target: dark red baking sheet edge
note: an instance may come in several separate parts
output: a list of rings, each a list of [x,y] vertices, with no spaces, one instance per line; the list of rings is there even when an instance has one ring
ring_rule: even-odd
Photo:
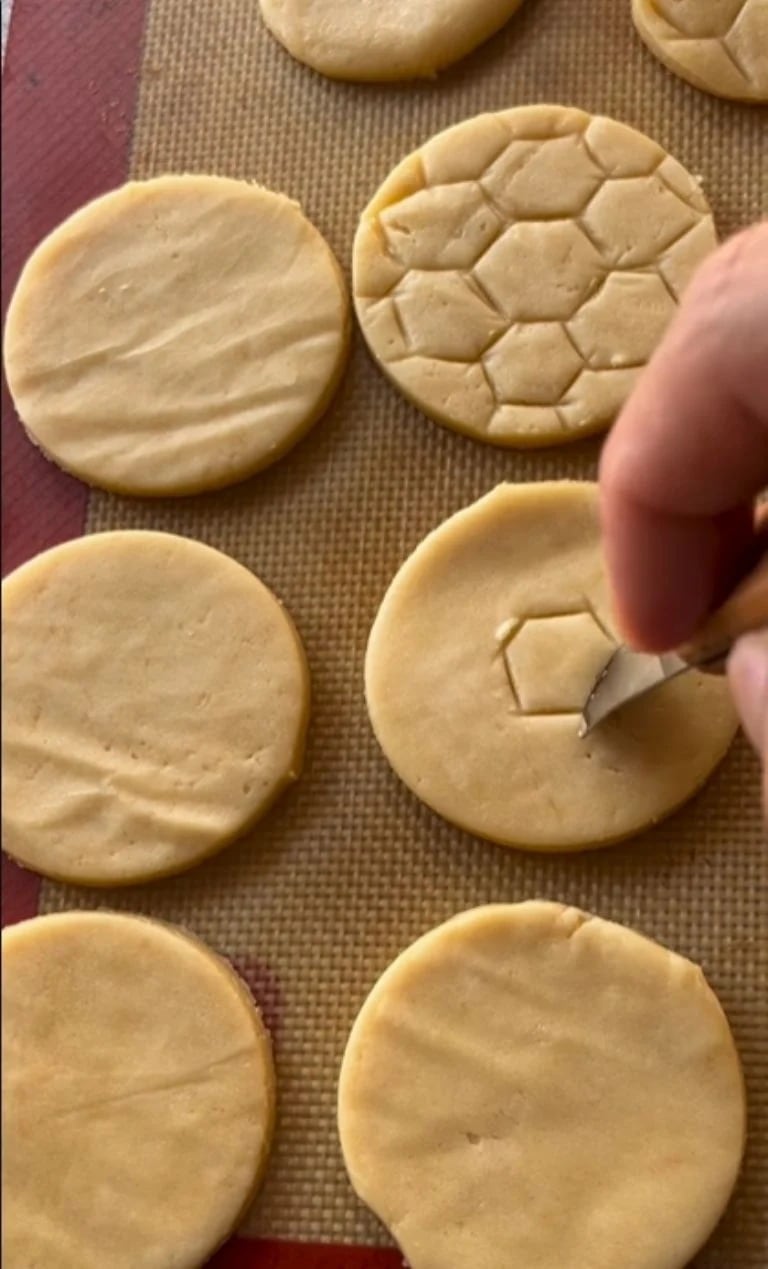
[[[3,202],[2,317],[22,266],[33,247],[62,219],[81,204],[126,179],[136,101],[146,2],[139,0],[15,0],[2,83]],[[27,439],[15,415],[4,378],[2,388],[2,575],[38,552],[84,532],[89,491],[46,461]],[[3,859],[2,921],[4,925],[36,914],[40,880]]]
[[[60,221],[84,202],[121,183],[127,177],[141,65],[142,40],[149,0],[15,0],[3,77],[3,161],[2,317],[22,266],[34,246]],[[2,392],[2,575],[42,550],[83,533],[88,505],[88,489],[47,462],[29,442],[19,424],[3,379]],[[234,1238],[210,1261],[210,1269],[399,1269],[403,1261],[397,1251]],[[37,914],[41,880],[2,857],[2,924],[11,924]]]

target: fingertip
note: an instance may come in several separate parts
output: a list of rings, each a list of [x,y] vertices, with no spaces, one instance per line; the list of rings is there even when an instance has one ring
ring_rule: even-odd
[[[737,642],[730,655],[728,663],[728,674],[734,698],[745,732],[755,748],[764,758],[768,757],[768,630],[744,636]]]
[[[706,527],[685,519],[653,512],[625,498],[615,499],[607,495],[600,500],[605,557],[616,621],[627,642],[641,651],[658,652],[672,649],[687,639],[712,606],[716,545]]]

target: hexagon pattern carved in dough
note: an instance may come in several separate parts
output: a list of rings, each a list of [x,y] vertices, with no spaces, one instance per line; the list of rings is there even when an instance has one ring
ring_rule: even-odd
[[[700,260],[717,245],[711,214],[696,180],[651,139],[613,120],[562,107],[534,106],[478,117],[437,136],[396,168],[362,218],[355,245],[354,286],[357,311],[367,342],[392,379],[430,416],[479,438],[506,444],[551,443],[608,426],[633,382],[629,371],[644,365],[673,315],[682,290]]]
[[[514,626],[503,651],[506,668],[515,706],[519,712],[529,715],[580,712],[597,678],[616,646],[591,611],[528,618]]]
[[[633,13],[635,24],[641,36],[655,54],[674,72],[703,90],[725,97],[756,102],[768,102],[768,3],[764,0],[633,0]]]

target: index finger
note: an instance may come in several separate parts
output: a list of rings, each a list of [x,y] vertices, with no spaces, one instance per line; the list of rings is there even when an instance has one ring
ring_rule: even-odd
[[[683,643],[715,603],[749,551],[754,532],[754,498],[768,480],[768,225],[767,221],[734,238],[711,257],[694,280],[669,331],[640,380],[606,444],[600,470],[601,501],[606,557],[620,625],[634,645],[656,651]]]

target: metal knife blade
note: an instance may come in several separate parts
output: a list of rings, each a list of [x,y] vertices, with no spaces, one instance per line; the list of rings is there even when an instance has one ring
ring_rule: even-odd
[[[626,703],[642,696],[664,682],[670,680],[693,667],[676,653],[654,655],[637,652],[625,646],[620,646],[611,656],[597,679],[583,710],[579,736],[585,736],[609,715]]]
[[[724,659],[737,638],[751,631],[768,628],[768,553],[726,600],[701,626],[693,639],[679,651],[656,655],[637,652],[623,645],[613,653],[594,685],[582,711],[582,723],[579,734],[583,737],[618,708],[692,668],[717,672],[724,671]]]

